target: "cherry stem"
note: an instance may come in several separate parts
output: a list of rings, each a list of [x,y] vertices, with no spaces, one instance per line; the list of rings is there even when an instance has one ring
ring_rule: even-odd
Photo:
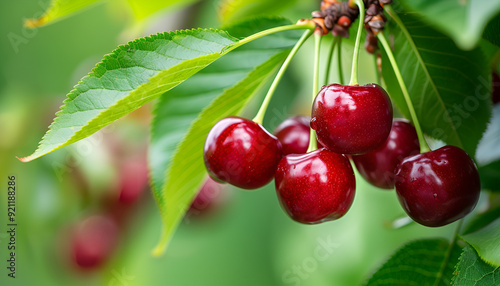
[[[312,102],[314,102],[315,98],[318,93],[319,89],[319,73],[320,55],[320,51],[322,36],[321,31],[317,30],[314,34],[315,43],[315,47],[314,70],[313,82],[312,93]],[[308,148],[306,153],[317,150],[316,133],[311,127],[310,129],[310,139]]]
[[[435,281],[436,281],[435,285],[438,285],[445,271],[450,259],[452,251],[456,243],[457,243],[459,232],[461,228],[463,223],[463,219],[460,219],[458,222],[449,246],[445,254],[445,256],[440,268],[438,275]]]
[[[353,86],[358,85],[358,59],[361,39],[361,35],[363,31],[364,24],[365,10],[364,4],[362,0],[354,0],[354,1],[358,7],[359,11],[359,16],[358,20],[359,22],[355,45],[354,50],[352,65],[350,85]]]
[[[235,49],[243,45],[260,38],[266,36],[276,33],[285,31],[294,30],[307,29],[312,33],[317,26],[311,21],[307,21],[299,24],[287,25],[273,28],[262,31],[249,36],[224,48],[221,52],[222,55],[226,54]]]
[[[337,70],[339,78],[339,84],[343,85],[344,83],[344,76],[342,66],[342,57],[341,53],[342,49],[342,38],[340,37],[338,37],[338,41],[337,56]]]
[[[329,84],[329,80],[330,74],[331,65],[333,57],[333,53],[336,45],[340,41],[340,37],[334,37],[329,49],[328,54],[325,72],[324,85],[325,85]]]
[[[377,61],[377,53],[374,53],[373,56],[374,67],[376,78],[376,83],[379,85],[381,85],[381,80],[382,76],[380,75],[378,66]]]
[[[407,88],[405,84],[390,46],[383,32],[381,30],[377,35],[377,36],[381,43],[387,55],[392,66],[408,107],[410,113],[411,119],[414,125],[417,132],[418,137],[420,146],[420,152],[423,153],[430,151],[430,149],[426,141],[417,116],[409,94]]]
[[[285,60],[278,72],[269,89],[259,110],[257,114],[254,118],[253,121],[262,125],[263,119],[267,109],[270,101],[284,73],[288,67],[292,59],[303,44],[310,36],[313,32],[313,30],[306,30],[303,34],[299,40],[292,49]]]

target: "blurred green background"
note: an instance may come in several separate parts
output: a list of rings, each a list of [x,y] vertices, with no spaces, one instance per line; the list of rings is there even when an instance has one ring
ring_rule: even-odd
[[[6,267],[8,237],[5,229],[7,222],[7,188],[3,187],[0,199],[0,261],[4,261],[0,273],[0,285],[240,285],[359,285],[393,252],[406,241],[422,237],[450,237],[455,224],[437,229],[427,228],[414,224],[396,230],[386,227],[390,222],[405,215],[393,191],[384,191],[371,187],[358,176],[356,197],[349,214],[337,221],[311,226],[301,225],[290,220],[280,208],[272,184],[257,191],[227,190],[224,203],[205,217],[186,220],[177,231],[164,257],[154,258],[150,254],[160,235],[161,225],[159,213],[148,189],[133,206],[112,211],[128,213],[119,224],[119,236],[111,258],[98,268],[83,270],[75,265],[71,252],[71,228],[94,214],[109,215],[109,199],[114,197],[120,177],[120,160],[116,159],[116,149],[124,157],[134,160],[143,154],[149,137],[150,105],[144,107],[88,139],[28,163],[20,163],[15,156],[25,156],[31,153],[47,129],[66,94],[103,56],[119,45],[135,38],[157,32],[192,27],[216,27],[222,25],[217,13],[222,1],[202,1],[187,7],[163,10],[141,21],[136,20],[125,0],[114,0],[95,5],[62,21],[34,30],[23,28],[23,20],[42,13],[49,1],[0,1],[0,170],[2,186],[7,186],[7,175],[16,175],[16,220],[18,224],[16,246],[16,279],[8,277]],[[312,44],[308,43],[300,52],[279,88],[266,117],[265,125],[271,130],[289,115],[298,113],[307,114],[311,79]],[[302,1],[277,1],[282,7],[280,14],[294,21],[319,8],[315,0]],[[375,82],[373,59],[363,52],[360,61],[360,83]],[[344,74],[350,74],[352,46],[348,43],[343,46]],[[254,105],[248,108],[248,114],[254,114]]]

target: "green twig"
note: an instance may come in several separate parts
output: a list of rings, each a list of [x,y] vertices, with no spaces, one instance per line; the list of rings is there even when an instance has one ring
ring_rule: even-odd
[[[336,45],[340,40],[340,37],[334,37],[332,43],[331,43],[327,58],[327,61],[325,70],[324,85],[330,84],[329,83],[329,79],[330,75],[331,65],[333,57],[333,53]]]
[[[377,36],[381,43],[387,55],[392,66],[401,89],[410,113],[411,119],[414,125],[417,132],[418,137],[420,146],[420,152],[422,153],[430,151],[430,149],[425,139],[417,116],[409,94],[406,86],[404,82],[396,61],[389,44],[383,32],[382,31],[377,34]]]
[[[343,85],[345,81],[344,80],[344,76],[342,66],[342,52],[341,54],[342,48],[342,38],[340,37],[338,37],[338,41],[337,56],[337,70],[339,78],[339,84]]]
[[[374,69],[375,69],[376,83],[379,85],[381,85],[381,74],[379,72],[377,61],[377,53],[376,51],[373,55]]]
[[[445,256],[435,281],[434,286],[437,286],[441,284],[441,280],[451,257],[451,254],[456,243],[458,239],[458,235],[460,230],[463,223],[463,219],[460,219],[455,229],[452,239],[448,248],[445,254]]]
[[[317,26],[312,22],[307,22],[303,24],[298,24],[288,25],[277,27],[262,31],[244,38],[237,42],[225,48],[220,54],[226,54],[235,49],[243,45],[260,38],[265,36],[284,31],[294,30],[307,29],[312,33]]]
[[[364,25],[364,21],[365,11],[364,4],[362,0],[356,0],[354,1],[358,7],[359,11],[359,16],[358,20],[359,22],[355,45],[354,50],[352,65],[351,73],[351,77],[350,84],[351,86],[358,85],[358,61],[359,51],[361,39],[361,35],[363,31]]]
[[[314,100],[318,92],[319,88],[319,71],[320,53],[320,49],[322,36],[320,32],[315,32],[314,36],[315,40],[315,48],[314,71],[313,81],[312,96],[312,102],[314,102]],[[312,151],[317,150],[316,133],[311,127],[310,129],[310,138],[309,145],[307,151],[307,152],[311,152]]]
[[[253,121],[262,125],[263,119],[270,101],[284,73],[288,67],[291,60],[295,55],[304,42],[308,39],[313,32],[313,30],[308,30],[303,33],[303,35],[295,45],[285,60],[277,74],[270,88],[267,93],[261,106],[258,112]]]

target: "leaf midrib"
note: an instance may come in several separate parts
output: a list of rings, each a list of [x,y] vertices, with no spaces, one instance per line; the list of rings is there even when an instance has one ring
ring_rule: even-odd
[[[398,25],[408,41],[412,50],[413,50],[426,76],[432,87],[437,95],[438,101],[443,108],[444,112],[446,115],[450,124],[454,128],[451,128],[461,146],[459,147],[463,147],[463,143],[452,120],[450,115],[438,90],[436,85],[432,79],[424,61],[421,56],[418,49],[415,44],[409,32],[399,17],[393,13],[389,13]]]

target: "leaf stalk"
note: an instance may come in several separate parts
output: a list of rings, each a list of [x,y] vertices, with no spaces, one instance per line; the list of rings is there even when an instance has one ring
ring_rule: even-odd
[[[358,20],[359,20],[358,28],[354,50],[353,59],[352,64],[350,85],[353,86],[358,85],[358,59],[361,39],[361,35],[363,31],[364,24],[365,10],[364,4],[362,0],[356,0],[354,1],[358,7],[359,11],[359,16]]]
[[[409,94],[406,86],[403,79],[395,58],[390,46],[383,32],[381,30],[377,35],[387,55],[392,66],[401,89],[410,113],[411,119],[415,127],[417,133],[420,146],[420,152],[423,153],[430,151],[430,149],[426,141],[421,127]]]
[[[279,83],[290,63],[292,59],[306,40],[308,39],[313,32],[313,30],[306,30],[303,34],[299,40],[292,49],[279,70],[269,89],[259,110],[257,114],[252,120],[257,123],[262,125],[263,120],[267,109],[271,99]]]
[[[315,42],[315,48],[314,71],[313,79],[312,96],[312,102],[314,102],[316,96],[319,90],[319,73],[320,53],[320,49],[321,45],[322,35],[320,32],[315,32],[314,36]],[[316,133],[314,129],[310,128],[310,136],[309,145],[307,151],[307,153],[312,151],[317,150]]]

